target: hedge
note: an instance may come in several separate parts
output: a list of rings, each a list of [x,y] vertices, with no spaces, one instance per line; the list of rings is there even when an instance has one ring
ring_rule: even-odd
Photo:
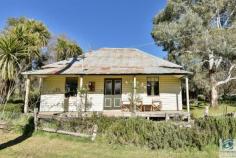
[[[58,121],[54,120],[54,127],[61,129],[65,129],[71,131],[81,131],[79,132],[91,131],[92,126],[97,123],[99,130],[98,129],[99,135],[104,137],[108,143],[120,144],[124,145],[128,144],[132,144],[138,146],[144,146],[148,147],[152,149],[162,149],[171,148],[175,149],[180,148],[196,148],[201,149],[205,146],[209,144],[218,144],[220,138],[224,139],[229,138],[236,138],[236,119],[231,117],[213,117],[203,118],[195,120],[195,125],[191,128],[182,127],[172,122],[160,122],[148,120],[141,118],[109,118],[100,116],[100,117],[95,116],[90,118],[77,119],[62,121],[59,124]],[[41,126],[46,122],[42,122]],[[52,122],[48,123],[52,125]]]

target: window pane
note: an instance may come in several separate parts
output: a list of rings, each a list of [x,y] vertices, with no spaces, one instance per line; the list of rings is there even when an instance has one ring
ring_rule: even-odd
[[[153,94],[151,94],[152,90],[152,86],[151,81],[147,81],[147,95],[149,96]]]
[[[159,83],[160,82],[156,81],[154,83],[154,95],[159,95]]]
[[[116,95],[121,94],[121,81],[119,80],[115,80],[114,83],[115,84],[114,87],[114,94]]]
[[[65,96],[67,97],[72,96],[76,96],[77,94],[78,80],[78,78],[74,77],[72,78],[66,78],[65,91]]]
[[[105,94],[108,95],[112,95],[112,80],[106,80],[105,83],[106,81],[105,86]]]
[[[90,92],[94,92],[95,90],[95,82],[91,82],[91,80],[88,84],[88,89]]]

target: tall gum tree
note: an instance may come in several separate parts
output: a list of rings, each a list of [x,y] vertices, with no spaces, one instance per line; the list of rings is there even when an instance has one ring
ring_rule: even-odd
[[[165,9],[163,10],[154,17],[152,36],[158,46],[162,46],[164,50],[168,52],[168,59],[182,65],[189,70],[194,72],[193,82],[197,87],[205,90],[205,91],[210,93],[211,106],[215,108],[218,104],[218,93],[219,87],[224,85],[236,79],[235,68],[236,70],[236,61],[235,63],[236,55],[236,0],[169,0]]]

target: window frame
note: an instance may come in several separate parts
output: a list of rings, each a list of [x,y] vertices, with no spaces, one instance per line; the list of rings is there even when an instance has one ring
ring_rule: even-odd
[[[89,81],[88,84],[88,92],[95,92],[96,90],[96,85],[95,81]]]
[[[160,96],[160,83],[159,76],[154,76],[156,77],[147,77],[146,80],[146,95],[149,97]],[[150,82],[151,86],[151,92],[149,96],[148,89],[148,82]],[[156,95],[155,93],[155,82],[157,82],[158,87],[157,91],[158,89],[158,93]]]
[[[72,97],[76,97],[78,93],[78,78],[76,77],[66,77],[65,80],[65,97],[67,98]],[[75,91],[68,92],[67,89],[67,85],[69,81],[74,81],[69,84],[73,85],[74,84],[75,85],[77,86],[71,86],[73,87]]]
[[[104,95],[122,95],[123,91],[122,86],[122,78],[105,78],[104,81]],[[112,91],[111,89],[112,93],[111,94],[107,94],[106,89],[106,83],[105,82],[107,81],[111,81],[112,87]],[[115,81],[118,81],[116,80],[120,81],[120,94],[115,94]]]

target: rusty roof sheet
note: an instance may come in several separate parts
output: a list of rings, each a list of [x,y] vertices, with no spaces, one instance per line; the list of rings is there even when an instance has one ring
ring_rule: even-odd
[[[84,58],[78,57],[80,58],[73,58],[66,60],[61,61],[43,66],[42,69],[38,70],[24,72],[21,74],[36,75],[48,75],[61,74],[59,75],[80,74],[187,74],[191,73],[182,69],[182,66],[173,63],[165,60],[144,52],[140,50],[131,48],[102,48],[97,50],[85,53]]]

